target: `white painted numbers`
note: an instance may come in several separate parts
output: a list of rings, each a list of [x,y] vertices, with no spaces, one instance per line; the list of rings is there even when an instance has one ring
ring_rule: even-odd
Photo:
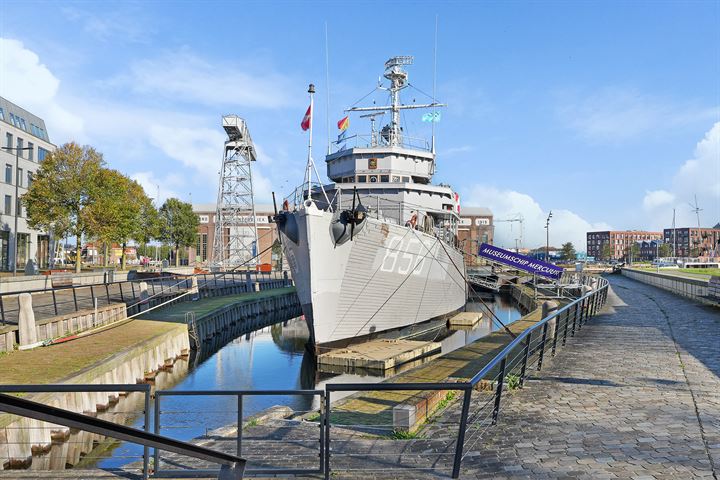
[[[417,237],[411,237],[405,238],[398,236],[392,236],[388,241],[382,262],[380,266],[380,270],[386,272],[393,272],[402,275],[412,274],[413,275],[421,275],[429,257],[431,259],[436,255],[437,249],[437,244],[430,248],[430,252]]]

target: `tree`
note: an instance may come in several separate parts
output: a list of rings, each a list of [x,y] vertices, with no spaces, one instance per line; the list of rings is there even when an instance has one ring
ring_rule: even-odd
[[[115,170],[103,169],[98,177],[99,184],[103,187],[96,200],[89,208],[89,219],[91,230],[95,235],[105,243],[105,261],[107,266],[107,244],[113,242],[118,242],[122,245],[121,268],[125,269],[126,261],[125,251],[128,241],[132,239],[145,243],[158,233],[154,225],[156,216],[155,209],[141,186],[135,181]]]
[[[612,259],[614,253],[614,249],[612,245],[608,242],[607,242],[602,245],[601,251],[601,255],[603,260],[608,260]]]
[[[169,198],[161,207],[159,212],[160,220],[160,236],[162,240],[168,243],[173,247],[175,254],[175,264],[179,267],[179,251],[180,247],[188,247],[195,244],[197,231],[199,220],[196,214],[193,212],[191,204],[183,202],[175,198]]]
[[[637,259],[640,253],[640,248],[637,242],[633,242],[627,249],[627,260],[632,264],[633,261]]]
[[[574,247],[572,243],[571,242],[567,242],[562,245],[562,253],[563,259],[567,261],[570,260],[574,260],[576,257],[576,252]]]
[[[104,165],[102,154],[89,146],[81,146],[72,141],[63,145],[47,156],[33,176],[33,182],[27,192],[21,198],[26,207],[30,227],[52,232],[57,239],[69,235],[76,237],[76,273],[81,271],[82,235],[89,233],[90,223],[88,216],[88,207],[95,202],[101,190],[98,178]]]
[[[660,243],[658,247],[658,256],[661,257],[670,257],[672,253],[672,246],[666,243]]]

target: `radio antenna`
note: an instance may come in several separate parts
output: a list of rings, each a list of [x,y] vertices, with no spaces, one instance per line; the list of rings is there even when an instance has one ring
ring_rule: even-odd
[[[328,35],[328,26],[326,20],[325,25],[325,46],[326,68],[326,117],[327,139],[327,154],[329,155],[331,152],[331,144],[330,121],[329,117],[330,113],[330,92],[329,69],[329,58]]]

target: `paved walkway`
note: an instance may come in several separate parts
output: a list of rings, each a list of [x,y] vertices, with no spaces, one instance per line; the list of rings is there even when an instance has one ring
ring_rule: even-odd
[[[609,276],[613,288],[606,305],[535,377],[528,380],[524,388],[504,397],[499,423],[475,443],[467,442],[460,478],[525,479],[720,479],[720,311],[618,275]],[[451,462],[459,403],[455,403],[425,431],[425,438],[409,440],[383,440],[359,433],[333,429],[333,478],[389,479],[447,478]],[[313,463],[316,432],[309,423],[289,432],[286,424],[264,424],[248,428],[246,453],[253,464]],[[233,452],[235,443],[222,435],[202,441],[209,446]],[[303,462],[289,458],[295,453],[306,454]],[[85,477],[77,471],[76,478],[93,478],[93,473]],[[284,440],[284,446],[267,440]],[[412,468],[431,467],[432,472]]]
[[[506,402],[497,428],[489,431],[482,446],[466,456],[463,465],[464,478],[586,478],[663,479],[720,478],[720,310],[706,307],[676,295],[617,275],[609,276],[612,287],[606,306],[555,359],[552,365]]]

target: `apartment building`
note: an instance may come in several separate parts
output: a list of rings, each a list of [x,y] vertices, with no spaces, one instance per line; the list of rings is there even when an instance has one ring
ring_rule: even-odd
[[[639,242],[645,241],[660,240],[664,237],[662,232],[627,230],[629,231],[609,231],[587,232],[587,255],[597,259],[608,260],[621,260],[628,261],[630,257],[630,253],[632,246]],[[603,251],[606,244],[612,245],[612,252],[609,258]]]
[[[48,233],[29,228],[25,209],[19,200],[31,184],[33,175],[47,154],[56,148],[50,141],[44,120],[0,96],[0,142],[2,146],[0,153],[0,169],[2,173],[0,185],[0,270],[12,271],[16,263],[18,270],[23,270],[30,259],[41,268],[45,268],[49,265],[51,254],[51,239]],[[17,238],[17,252],[14,247]]]
[[[665,243],[669,244],[676,257],[714,257],[720,255],[720,223],[711,228],[699,228],[695,227],[675,228],[667,228],[663,230],[663,235]]]

